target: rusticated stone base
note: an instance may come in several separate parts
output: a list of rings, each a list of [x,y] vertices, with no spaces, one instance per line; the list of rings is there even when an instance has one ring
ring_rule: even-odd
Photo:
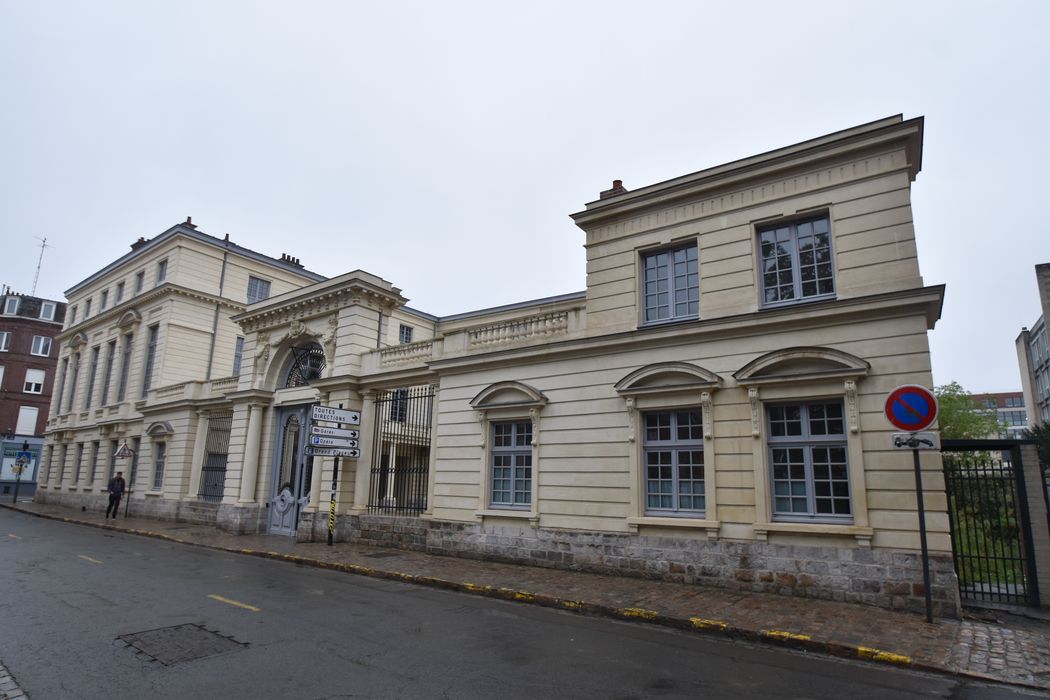
[[[264,505],[243,505],[219,504],[217,509],[216,526],[220,529],[235,534],[248,534],[265,533],[267,524],[266,509]]]

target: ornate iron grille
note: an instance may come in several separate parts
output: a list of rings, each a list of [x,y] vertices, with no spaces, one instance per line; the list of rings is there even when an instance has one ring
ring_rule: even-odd
[[[370,475],[368,510],[372,513],[414,516],[426,511],[431,438],[431,423],[434,395],[432,386],[397,389],[380,394],[375,403],[373,454]]]
[[[212,414],[209,423],[205,449],[205,458],[202,466],[198,497],[206,501],[220,502],[223,496],[232,421],[232,411]]]
[[[962,601],[974,604],[1038,605],[1038,590],[1035,580],[1034,555],[1030,546],[1032,539],[1021,455],[1016,441],[957,441],[943,440],[942,453],[954,559]]]
[[[292,358],[283,388],[290,388],[307,385],[313,380],[320,378],[326,366],[326,361],[323,348],[316,342],[306,346],[291,348]]]

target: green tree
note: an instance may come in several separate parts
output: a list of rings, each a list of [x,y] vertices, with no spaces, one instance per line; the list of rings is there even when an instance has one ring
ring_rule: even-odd
[[[991,411],[978,404],[958,382],[952,382],[948,384],[935,387],[934,392],[938,400],[938,421],[942,439],[983,439],[997,437],[1005,428],[1005,424],[1001,423],[995,411]]]

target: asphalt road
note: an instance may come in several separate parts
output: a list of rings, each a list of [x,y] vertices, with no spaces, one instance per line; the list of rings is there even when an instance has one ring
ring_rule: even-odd
[[[32,700],[106,698],[430,698],[815,698],[999,698],[1048,697],[1037,693],[679,632],[241,556],[47,520],[0,509],[0,659]]]

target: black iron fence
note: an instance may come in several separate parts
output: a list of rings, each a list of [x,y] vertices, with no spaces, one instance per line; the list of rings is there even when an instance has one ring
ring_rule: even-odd
[[[202,465],[198,495],[202,500],[216,502],[221,501],[223,496],[232,421],[232,412],[213,413],[210,418],[206,441],[204,461]]]
[[[945,441],[941,444],[955,567],[963,603],[977,604],[1038,605],[1038,589],[1036,585],[1032,536],[1021,452],[1017,441]]]
[[[375,403],[373,450],[370,478],[368,512],[395,515],[417,515],[426,510],[431,442],[431,423],[434,399],[433,387],[423,386],[397,389],[381,393]]]

